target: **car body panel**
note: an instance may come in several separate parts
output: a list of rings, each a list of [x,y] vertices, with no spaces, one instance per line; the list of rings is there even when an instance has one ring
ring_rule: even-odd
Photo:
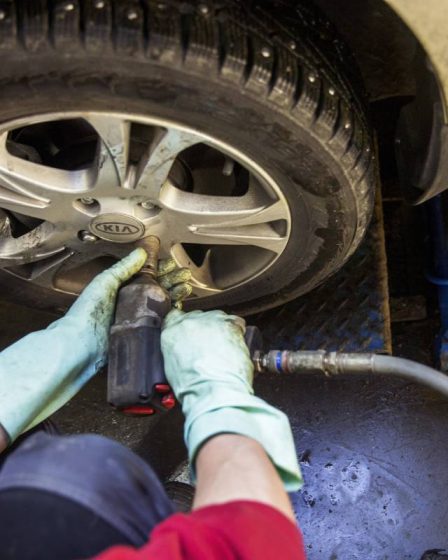
[[[448,123],[448,113],[447,109],[448,91],[448,3],[438,0],[427,0],[424,2],[417,0],[384,0],[400,17],[412,31],[420,42],[424,49],[430,61],[435,73],[443,98],[443,108],[444,122]]]

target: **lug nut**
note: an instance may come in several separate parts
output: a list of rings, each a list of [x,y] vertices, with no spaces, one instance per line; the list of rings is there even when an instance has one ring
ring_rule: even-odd
[[[140,205],[141,207],[147,210],[152,210],[156,206],[149,201],[143,201],[145,202],[141,202]]]
[[[138,19],[139,14],[138,13],[136,10],[130,10],[127,12],[127,16],[128,20],[133,21],[137,19]]]
[[[80,202],[86,205],[92,205],[96,203],[96,201],[94,198],[88,197],[84,197],[80,199]]]
[[[79,233],[79,237],[81,241],[88,243],[92,243],[97,241],[98,239],[98,237],[91,233],[85,230],[84,230]]]
[[[261,49],[261,54],[263,58],[270,58],[272,54],[272,51],[270,47],[266,46]]]

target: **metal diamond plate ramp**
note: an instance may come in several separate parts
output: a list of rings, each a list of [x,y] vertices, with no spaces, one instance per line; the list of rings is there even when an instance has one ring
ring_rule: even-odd
[[[388,295],[387,268],[381,202],[378,198],[373,220],[364,242],[347,264],[324,284],[311,292],[280,307],[257,314],[247,318],[247,323],[259,326],[262,331],[266,348],[301,350],[315,350],[319,349],[361,352],[391,353],[390,319]]]

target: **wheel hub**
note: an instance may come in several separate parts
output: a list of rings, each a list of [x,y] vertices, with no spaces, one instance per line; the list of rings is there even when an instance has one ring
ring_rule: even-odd
[[[114,213],[106,213],[98,216],[91,221],[89,228],[92,233],[103,240],[110,241],[116,243],[129,243],[134,242],[144,236],[145,232],[145,226],[141,221],[134,217],[126,214]]]

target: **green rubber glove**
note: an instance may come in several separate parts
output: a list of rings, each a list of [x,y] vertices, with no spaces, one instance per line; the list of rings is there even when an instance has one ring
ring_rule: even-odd
[[[253,390],[253,366],[243,335],[240,319],[220,311],[201,312],[195,311],[189,313],[173,310],[166,316],[161,341],[167,378],[181,404],[186,418],[184,434],[194,472],[194,460],[202,444],[212,437],[221,433],[240,434],[254,439],[262,445],[271,459],[283,481],[287,492],[299,489],[303,483],[297,458],[289,421],[286,415],[255,396]]]
[[[113,316],[117,292],[121,284],[138,272],[146,260],[146,252],[141,248],[136,250],[113,266],[96,277],[85,289],[64,317],[54,322],[45,330],[30,334],[0,353],[0,422],[12,442],[22,433],[49,416],[72,398],[93,375],[105,364],[107,357],[109,330]]]

